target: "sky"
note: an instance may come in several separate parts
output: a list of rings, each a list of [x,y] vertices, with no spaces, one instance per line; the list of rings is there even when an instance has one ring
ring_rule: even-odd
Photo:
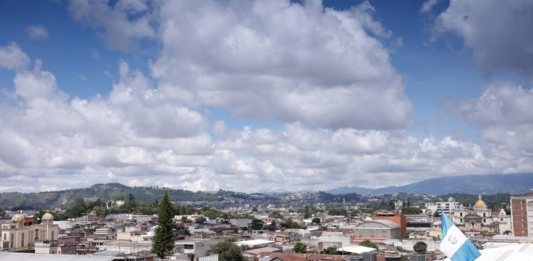
[[[199,191],[229,190],[246,192],[315,191],[345,186],[378,187],[401,185],[436,177],[487,174],[527,173],[533,170],[533,2],[517,0],[504,1],[494,0],[298,1],[280,0],[258,1],[231,0],[181,1],[116,0],[28,1],[0,0],[0,191],[42,191],[82,187],[98,183],[118,182],[131,186],[161,186]]]

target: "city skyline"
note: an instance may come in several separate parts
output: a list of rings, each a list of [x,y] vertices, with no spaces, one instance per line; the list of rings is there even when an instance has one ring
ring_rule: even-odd
[[[245,192],[314,191],[350,186],[374,188],[406,184],[432,178],[465,175],[523,173],[533,172],[533,118],[531,81],[533,74],[533,3],[522,1],[461,1],[457,0],[397,1],[144,1],[32,1],[0,1],[0,192],[13,191],[27,192],[85,187],[98,183],[118,182],[130,186],[162,186],[198,191],[228,190]]]

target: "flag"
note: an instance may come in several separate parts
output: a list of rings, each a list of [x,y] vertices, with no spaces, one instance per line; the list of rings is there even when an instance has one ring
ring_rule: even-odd
[[[447,215],[443,213],[441,214],[442,234],[442,240],[440,246],[440,250],[453,261],[472,261],[481,255],[480,254],[479,250],[475,247],[471,241],[467,239],[465,235],[461,232],[447,216]]]

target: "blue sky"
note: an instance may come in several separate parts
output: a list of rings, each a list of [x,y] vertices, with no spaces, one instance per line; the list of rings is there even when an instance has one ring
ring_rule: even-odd
[[[0,48],[9,59],[0,64],[0,87],[3,91],[2,107],[3,137],[21,144],[3,143],[20,149],[20,160],[9,159],[8,153],[0,154],[0,176],[7,184],[35,176],[45,176],[53,180],[62,175],[90,177],[76,183],[48,182],[37,190],[89,185],[98,180],[123,182],[129,185],[164,185],[198,190],[227,189],[242,190],[233,180],[240,177],[251,184],[262,179],[268,188],[250,185],[245,191],[287,190],[289,185],[302,189],[324,189],[349,184],[377,187],[391,185],[400,175],[405,183],[443,175],[526,172],[531,170],[530,151],[517,136],[530,130],[531,113],[529,109],[531,65],[528,61],[532,31],[526,25],[503,31],[511,24],[528,24],[532,18],[517,11],[532,6],[514,2],[506,5],[490,0],[480,8],[463,1],[345,1],[289,2],[280,0],[271,2],[208,1],[202,4],[175,3],[163,1],[98,2],[38,1],[30,4],[19,1],[0,1]],[[32,159],[31,149],[49,153],[52,158]],[[117,156],[120,151],[134,154],[140,158],[125,159]],[[514,34],[519,36],[514,44],[506,44],[502,39]],[[487,28],[488,10],[499,10]],[[338,179],[343,183],[320,182],[327,177]],[[121,142],[107,140],[125,135],[129,137]],[[78,161],[71,158],[73,152],[83,154]],[[50,104],[35,102],[39,96]],[[339,144],[353,144],[348,148],[338,148]],[[43,116],[65,120],[47,121]],[[176,158],[165,156],[170,150]],[[11,184],[2,190],[13,190]]]

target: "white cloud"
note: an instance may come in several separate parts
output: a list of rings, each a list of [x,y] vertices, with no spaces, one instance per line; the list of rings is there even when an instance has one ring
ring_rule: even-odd
[[[151,8],[147,1],[142,0],[122,1],[118,1],[113,6],[112,1],[104,0],[91,1],[87,0],[74,0],[69,2],[69,7],[70,13],[75,20],[88,25],[100,33],[109,48],[121,50],[125,50],[131,47],[131,39],[140,39],[154,36],[154,30],[151,25],[150,16]]]
[[[462,103],[460,108],[465,118],[480,124],[483,138],[491,144],[496,149],[502,153],[510,153],[513,157],[517,155],[528,156],[533,155],[533,135],[531,131],[533,128],[533,112],[530,107],[533,103],[533,90],[510,84],[499,84],[488,87],[478,99]]]
[[[16,43],[11,43],[5,46],[0,46],[0,68],[15,69],[24,69],[29,65],[30,61],[29,57],[24,53]]]
[[[485,70],[489,72],[500,71],[509,71],[519,73],[529,78],[533,77],[533,31],[530,26],[533,22],[533,2],[517,0],[504,1],[494,0],[487,1],[483,0],[451,0],[448,8],[439,15],[436,21],[436,31],[440,33],[451,32],[460,36],[463,40],[465,45],[472,50],[478,64]]]
[[[48,33],[46,29],[46,28],[41,25],[34,25],[32,26],[28,26],[26,29],[27,36],[32,39],[44,39],[49,37]]]
[[[347,11],[337,11],[323,7],[319,2],[307,2],[303,5],[282,0],[270,1],[257,1],[245,3],[204,1],[200,2],[167,1],[162,4],[158,18],[160,39],[163,45],[161,55],[153,64],[152,69],[164,92],[191,104],[227,108],[237,117],[277,120],[285,122],[300,122],[307,125],[331,128],[352,127],[366,129],[392,129],[405,127],[411,120],[411,104],[404,93],[401,79],[390,63],[388,51],[378,39],[391,37],[391,33],[372,17],[374,10],[368,2]]]
[[[432,9],[438,2],[438,0],[426,0],[422,5],[420,12],[424,14],[427,13],[429,13]]]
[[[490,87],[480,99],[461,104],[460,110],[468,119],[480,122],[487,146],[451,136],[441,138],[414,138],[404,128],[411,120],[411,104],[404,94],[402,80],[389,61],[389,53],[382,41],[394,36],[373,17],[374,9],[367,3],[345,11],[326,9],[318,2],[308,2],[304,5],[281,0],[252,2],[174,1],[162,2],[160,6],[149,6],[143,1],[111,3],[103,0],[90,5],[83,1],[72,1],[70,7],[73,17],[99,31],[111,48],[128,48],[132,39],[152,37],[162,43],[161,55],[151,63],[153,78],[120,62],[119,77],[108,95],[84,99],[67,95],[59,89],[54,75],[44,69],[38,60],[31,69],[29,57],[14,43],[0,49],[0,67],[15,70],[13,90],[0,103],[0,190],[26,190],[77,187],[104,182],[119,182],[129,185],[161,185],[198,190],[228,189],[246,191],[319,190],[344,185],[374,186],[399,185],[432,177],[467,174],[520,172],[533,170],[531,159],[531,116],[529,109],[531,91],[512,86]],[[280,129],[246,127],[238,129],[220,119],[211,123],[202,112],[206,107],[225,108],[238,117],[268,119],[282,122]],[[28,182],[43,184],[39,188],[27,188]]]

